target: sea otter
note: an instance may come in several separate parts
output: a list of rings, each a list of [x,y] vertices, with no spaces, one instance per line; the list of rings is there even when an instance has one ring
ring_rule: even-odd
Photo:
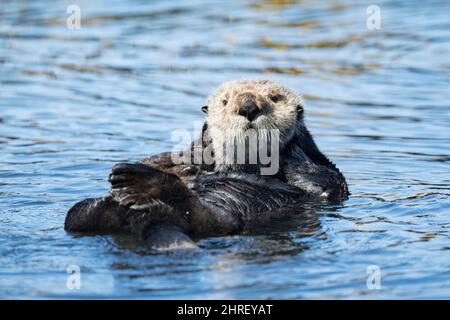
[[[274,82],[266,80],[233,80],[222,85],[210,96],[202,110],[206,115],[201,136],[183,153],[168,152],[144,159],[135,164],[121,163],[114,166],[108,180],[111,184],[110,195],[103,198],[87,199],[76,204],[69,210],[65,222],[65,229],[70,232],[93,233],[128,233],[152,247],[167,247],[193,244],[192,239],[233,234],[243,231],[250,222],[272,215],[281,215],[308,202],[343,201],[349,194],[345,178],[335,165],[319,150],[304,123],[304,110],[301,98],[292,91]],[[270,156],[271,163],[264,162],[258,151],[264,148]],[[203,156],[207,149],[210,158],[200,157],[201,161],[194,161],[199,153]],[[249,138],[248,132],[254,132],[255,141]],[[239,147],[245,152],[237,157]]]

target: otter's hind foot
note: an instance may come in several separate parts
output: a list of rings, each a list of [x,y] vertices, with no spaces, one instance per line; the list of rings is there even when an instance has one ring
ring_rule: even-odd
[[[138,163],[137,164],[119,163],[113,167],[109,179],[111,186],[110,192],[113,198],[122,206],[138,210],[144,210],[153,206],[154,202],[163,202],[175,207],[183,207],[189,199],[191,193],[180,179],[174,174],[164,172],[146,165]]]
[[[89,198],[75,204],[68,212],[66,216],[64,227],[66,231],[77,232],[110,232],[118,230],[122,227],[122,220],[126,210],[118,205],[119,204],[110,197],[103,198]]]

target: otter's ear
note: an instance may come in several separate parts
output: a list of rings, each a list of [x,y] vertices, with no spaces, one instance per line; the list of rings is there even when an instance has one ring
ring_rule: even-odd
[[[297,108],[297,112],[300,113],[304,111],[303,106],[300,104],[299,104],[295,107]]]
[[[208,112],[208,106],[204,106],[201,108],[202,112],[204,112],[206,115]]]

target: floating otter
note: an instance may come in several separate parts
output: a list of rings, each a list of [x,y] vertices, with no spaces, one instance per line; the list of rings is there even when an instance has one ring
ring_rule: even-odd
[[[93,233],[128,233],[153,247],[192,246],[195,239],[241,233],[249,223],[271,216],[284,214],[308,202],[343,201],[348,195],[348,187],[344,177],[334,164],[320,152],[304,123],[303,103],[296,94],[276,83],[265,80],[234,80],[224,84],[211,95],[202,109],[206,114],[201,136],[183,153],[165,153],[144,159],[135,164],[121,163],[114,166],[108,180],[111,184],[110,195],[103,198],[87,199],[76,204],[69,210],[65,222],[65,229],[70,232]],[[267,149],[269,144],[276,147],[267,151],[278,160],[268,163],[258,154],[252,158],[251,150]],[[194,161],[197,154],[209,149],[210,161]],[[241,159],[237,161],[237,149],[240,145],[246,147]],[[256,138],[252,143],[247,133],[254,130]],[[264,170],[273,166],[276,161],[275,171],[263,174]]]

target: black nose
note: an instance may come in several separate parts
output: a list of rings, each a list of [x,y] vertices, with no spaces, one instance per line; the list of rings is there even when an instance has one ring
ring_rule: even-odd
[[[250,100],[246,100],[240,107],[238,113],[240,115],[245,117],[250,121],[251,121],[256,118],[259,113],[259,109],[254,101]]]

